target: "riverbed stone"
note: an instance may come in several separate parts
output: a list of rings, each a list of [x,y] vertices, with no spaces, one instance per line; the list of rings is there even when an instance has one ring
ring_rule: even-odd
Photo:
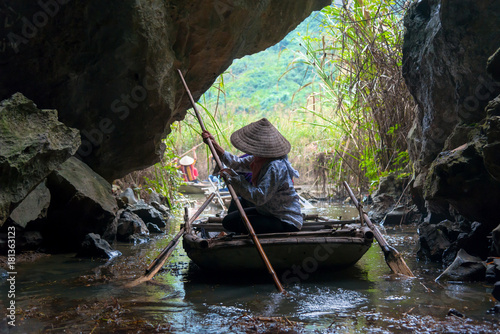
[[[498,301],[500,301],[500,281],[497,281],[494,285],[492,293],[493,297]]]
[[[80,143],[79,131],[65,125],[59,121],[57,111],[52,109],[39,109],[35,103],[20,93],[16,93],[9,98],[0,102],[0,227],[13,210],[48,174],[75,153]],[[10,96],[1,94],[1,98],[6,98]],[[0,82],[4,79],[3,72]]]
[[[142,201],[136,204],[129,207],[128,209],[132,212],[138,216],[146,223],[152,223],[156,225],[161,228],[166,227],[166,218],[162,215],[160,211]]]
[[[441,261],[442,259],[443,253],[451,244],[442,229],[436,224],[423,223],[418,226],[419,234],[419,246],[417,254],[420,257],[428,258],[435,261]]]
[[[150,223],[148,222],[146,225],[150,233],[156,234],[160,234],[164,233],[156,224]]]
[[[383,222],[385,226],[386,225],[388,226],[408,224],[411,220],[412,212],[407,206],[403,205],[399,205],[387,213]]]
[[[440,275],[436,279],[436,281],[440,280],[457,281],[481,281],[485,279],[486,270],[486,266],[484,262],[479,257],[475,257],[470,255],[464,250],[460,249],[454,262]]]
[[[487,267],[485,277],[486,281],[492,283],[499,281],[500,281],[500,258],[496,258],[492,259],[487,260]]]
[[[48,219],[44,235],[50,244],[59,248],[67,248],[72,249],[81,242],[88,233],[95,233],[102,235],[114,221],[117,206],[116,201],[111,191],[111,185],[80,160],[72,157],[50,174],[47,180],[47,186],[51,193],[52,198],[48,213]]]
[[[100,235],[93,233],[88,233],[85,237],[78,250],[77,257],[95,257],[99,258],[110,259],[121,255],[121,252],[113,249],[105,239],[101,239]]]
[[[24,231],[20,233],[20,237],[18,238],[18,242],[17,246],[24,251],[27,250],[31,250],[36,251],[42,248],[44,244],[44,239],[42,233],[39,231]]]
[[[120,215],[118,219],[117,231],[116,232],[116,237],[118,241],[123,241],[127,242],[130,241],[130,237],[133,235],[141,235],[145,236],[149,235],[149,231],[144,222],[139,216],[127,210],[123,210]]]

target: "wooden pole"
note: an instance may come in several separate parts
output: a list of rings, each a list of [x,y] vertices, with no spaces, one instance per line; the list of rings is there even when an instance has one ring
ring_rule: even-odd
[[[285,293],[284,289],[279,280],[259,241],[249,220],[239,200],[233,187],[229,183],[225,176],[223,175],[228,189],[235,203],[247,229],[269,273],[272,277],[274,281],[275,285],[279,292]],[[179,75],[188,95],[192,106],[198,119],[202,131],[206,131],[203,121],[197,109],[195,102],[187,85],[181,71],[178,70]],[[213,144],[209,139],[208,145],[217,164],[221,170],[224,168],[217,153],[214,148]]]
[[[162,251],[152,262],[145,271],[145,275],[125,285],[125,287],[133,287],[150,280],[153,278],[170,256],[175,248],[178,244],[181,238],[189,229],[191,225],[204,210],[214,198],[215,193],[211,193],[205,201],[190,219],[185,219],[185,224],[176,235]]]
[[[349,194],[354,204],[360,213],[360,219],[364,219],[364,221],[373,232],[375,237],[381,248],[384,254],[386,262],[390,268],[394,273],[399,274],[405,275],[411,277],[415,277],[412,272],[406,264],[400,253],[396,249],[389,245],[376,226],[373,225],[373,224],[367,215],[362,209],[354,194],[349,186],[346,181],[342,181]]]

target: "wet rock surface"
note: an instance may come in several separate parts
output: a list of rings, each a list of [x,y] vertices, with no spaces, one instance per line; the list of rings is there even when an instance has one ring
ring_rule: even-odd
[[[116,239],[119,241],[129,242],[132,235],[140,235],[145,236],[149,235],[149,230],[144,222],[139,216],[128,210],[124,210],[119,213],[116,235]]]
[[[128,210],[133,213],[140,217],[145,223],[151,223],[156,225],[161,228],[166,227],[166,220],[160,211],[142,201],[129,207]]]
[[[48,243],[56,245],[62,249],[71,249],[75,247],[75,241],[82,240],[89,233],[94,233],[102,235],[113,222],[117,208],[116,200],[111,192],[111,185],[81,161],[73,157],[63,164],[48,177],[47,186],[51,192],[52,198],[48,213],[48,221],[43,231]]]
[[[39,109],[32,101],[19,92],[11,96],[4,96],[0,99],[10,97],[0,103],[0,227],[13,210],[48,174],[71,156],[77,149],[80,144],[79,131],[71,128],[58,121],[58,115],[56,110]]]
[[[106,240],[102,239],[98,234],[90,233],[85,236],[85,237],[76,256],[79,257],[96,257],[105,259],[109,259],[118,256],[122,254],[118,251],[113,249]]]
[[[486,266],[484,262],[480,258],[472,256],[462,249],[460,249],[457,256],[453,262],[440,276],[436,278],[437,281],[441,280],[442,281],[448,280],[455,281],[483,281],[485,278],[486,270]]]

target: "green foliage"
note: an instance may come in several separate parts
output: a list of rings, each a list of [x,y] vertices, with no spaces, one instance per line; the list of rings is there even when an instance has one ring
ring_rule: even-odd
[[[171,139],[167,138],[164,142],[166,144],[166,148],[163,159],[161,162],[154,165],[151,177],[143,176],[146,182],[147,188],[154,191],[160,195],[165,197],[168,205],[170,209],[178,209],[180,193],[178,191],[179,187],[184,181],[181,173],[177,167],[176,162],[178,157],[176,153]]]
[[[293,69],[287,68],[294,58],[294,51],[302,48],[298,33],[304,35],[318,33],[320,20],[314,14],[295,29],[295,31],[286,36],[281,42],[261,52],[235,60],[228,70],[218,79],[224,82],[224,94],[220,94],[218,82],[208,91],[204,94],[203,103],[209,110],[215,110],[217,103],[232,109],[238,113],[247,112],[245,113],[268,114],[277,110],[290,110],[306,103],[307,97],[312,91],[301,90],[304,84],[312,79],[314,73],[304,65],[298,63]]]
[[[331,149],[341,158],[334,161],[331,168],[343,179],[356,179],[360,187],[375,188],[380,177],[392,173],[407,175],[409,162],[405,137],[409,129],[415,105],[406,87],[401,74],[402,42],[403,30],[402,17],[407,5],[407,1],[363,0],[353,0],[338,6],[333,5],[322,9],[322,36],[302,36],[305,51],[299,52],[291,65],[304,64],[315,71],[319,82],[306,84],[305,86],[316,84],[317,105],[304,107],[304,111],[313,114],[319,120],[319,124],[310,124],[328,129],[332,136]],[[346,170],[344,164],[350,167]]]

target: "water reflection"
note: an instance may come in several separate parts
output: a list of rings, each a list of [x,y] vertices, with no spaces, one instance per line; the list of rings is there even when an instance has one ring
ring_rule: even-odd
[[[436,283],[434,279],[442,269],[440,265],[418,262],[413,255],[417,238],[415,227],[388,229],[388,240],[395,243],[417,278],[406,279],[392,275],[377,244],[373,246],[357,264],[344,270],[318,271],[300,283],[286,286],[287,296],[277,293],[268,273],[254,275],[218,274],[204,272],[192,265],[180,246],[176,249],[166,268],[155,277],[154,282],[124,289],[125,283],[142,274],[144,269],[175,234],[181,222],[179,218],[168,236],[146,245],[117,244],[123,255],[109,263],[76,258],[72,255],[53,255],[33,263],[18,264],[18,326],[11,328],[11,333],[29,333],[50,332],[49,328],[57,328],[62,332],[112,332],[120,329],[125,332],[223,333],[263,332],[270,326],[267,318],[285,317],[289,322],[279,323],[283,328],[303,332],[338,333],[476,332],[491,332],[498,329],[498,318],[485,312],[495,304],[490,299],[491,287],[478,283]],[[339,205],[316,209],[311,212],[346,219],[357,216],[356,210],[350,206]],[[455,308],[466,316],[465,320],[457,320],[447,315],[450,308]],[[8,301],[4,290],[0,298],[3,305]],[[0,332],[4,332],[7,327],[5,321],[0,324]]]

